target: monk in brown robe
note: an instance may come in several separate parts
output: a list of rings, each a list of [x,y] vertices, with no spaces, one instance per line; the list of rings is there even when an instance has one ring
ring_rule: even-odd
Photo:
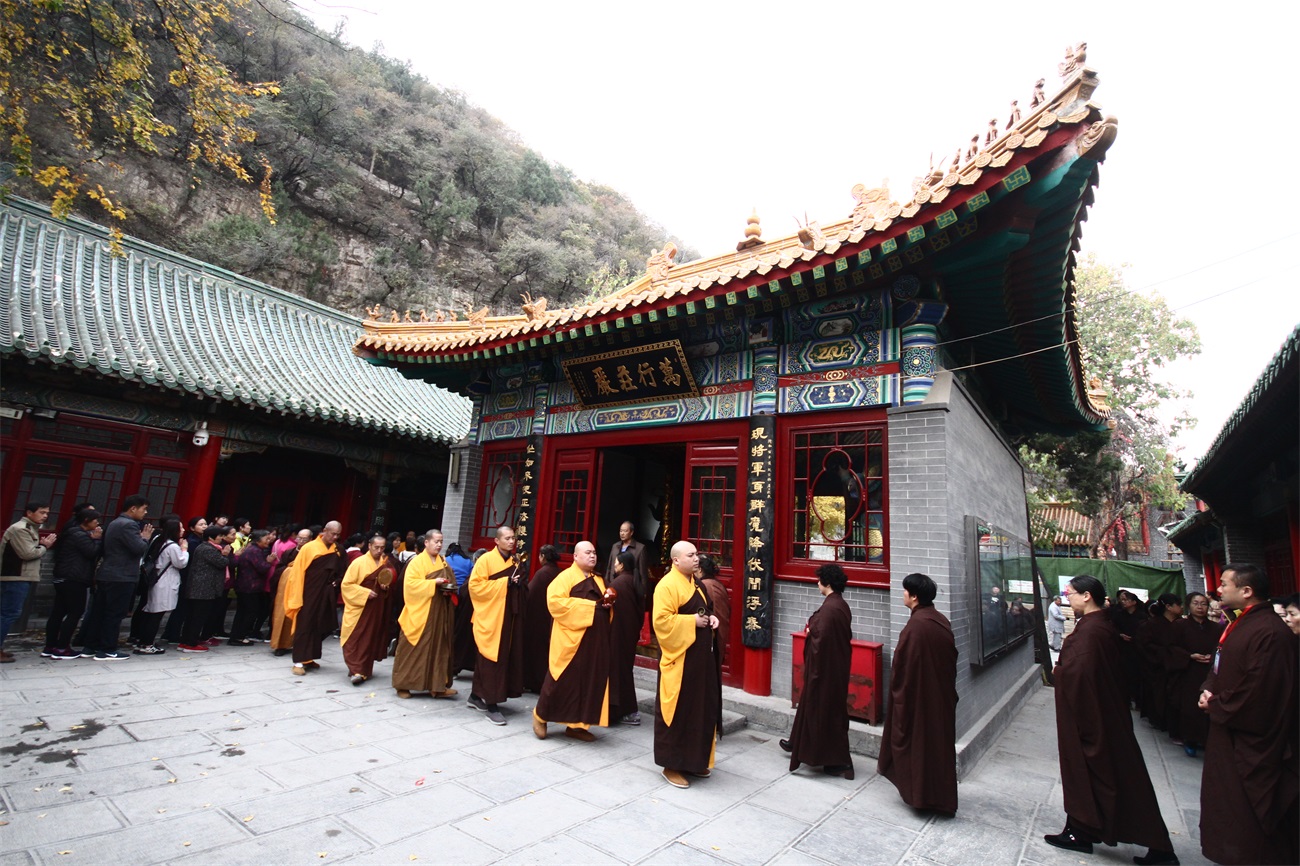
[[[1172,718],[1172,709],[1170,705],[1171,653],[1175,638],[1174,623],[1182,614],[1182,604],[1179,598],[1171,593],[1162,594],[1151,607],[1151,615],[1139,631],[1136,640],[1142,660],[1143,688],[1144,701],[1141,707],[1149,722],[1158,730],[1165,731],[1170,729]]]
[[[1272,611],[1266,574],[1255,565],[1227,565],[1220,582],[1221,606],[1242,612],[1223,632],[1198,705],[1208,714],[1210,723],[1201,787],[1201,849],[1206,858],[1221,864],[1300,864],[1297,836],[1300,831],[1298,804],[1297,693],[1297,638]]]
[[[817,570],[818,588],[825,601],[806,623],[803,658],[804,683],[789,740],[779,740],[780,747],[791,755],[790,770],[794,771],[803,763],[822,767],[824,773],[853,779],[855,775],[848,740],[849,719],[847,706],[852,636],[852,614],[842,595],[848,579],[839,566],[826,563]]]
[[[553,624],[549,650],[548,669],[533,716],[533,731],[539,739],[546,739],[548,721],[566,725],[566,737],[590,743],[596,739],[589,729],[592,725],[609,726],[609,650],[613,598],[607,597],[604,579],[595,572],[598,557],[594,545],[586,540],[575,544],[573,564],[549,584],[547,595],[548,611]]]
[[[1181,742],[1187,755],[1195,758],[1198,748],[1205,746],[1209,728],[1209,718],[1198,706],[1201,688],[1210,670],[1210,664],[1224,626],[1208,619],[1209,600],[1203,593],[1195,592],[1187,595],[1186,608],[1189,615],[1175,623],[1175,638],[1170,650],[1171,665],[1174,679],[1171,698],[1176,705],[1174,716],[1176,722],[1169,732],[1176,742]]]
[[[547,591],[551,582],[560,572],[558,565],[559,553],[553,545],[543,545],[538,551],[538,557],[542,561],[529,583],[524,626],[524,688],[539,695],[549,666],[549,651],[552,628],[552,620],[547,605]]]
[[[424,550],[406,563],[403,579],[405,606],[399,618],[399,631],[393,669],[392,684],[399,698],[409,698],[414,691],[429,692],[434,698],[449,698],[459,694],[451,685],[456,672],[453,668],[453,641],[455,617],[453,597],[457,587],[454,572],[441,554],[444,537],[439,529],[424,534]]]
[[[719,622],[716,632],[716,637],[720,664],[726,664],[728,644],[730,637],[730,618],[731,608],[729,592],[719,577],[719,567],[711,556],[703,554],[699,556],[699,569],[696,576],[708,595],[712,612]]]
[[[1133,858],[1137,864],[1178,863],[1135,735],[1124,688],[1116,627],[1102,609],[1106,593],[1100,581],[1087,574],[1070,579],[1067,593],[1075,618],[1075,630],[1065,639],[1055,672],[1055,695],[1059,757],[1067,824],[1060,833],[1043,837],[1051,846],[1089,854],[1099,841],[1111,845],[1123,842],[1148,845],[1148,854]]]
[[[294,675],[304,675],[307,670],[319,668],[318,661],[323,652],[323,639],[337,628],[335,601],[338,585],[344,570],[344,560],[335,544],[342,530],[338,521],[329,521],[318,537],[304,546],[282,579],[285,584],[285,614],[292,622]]]
[[[610,697],[611,701],[610,716],[622,724],[637,726],[641,724],[634,674],[636,650],[644,623],[645,608],[649,589],[648,581],[637,569],[636,553],[622,550],[615,559],[615,575],[610,585],[617,593],[613,608],[613,621],[610,634]]]
[[[345,606],[340,633],[340,645],[351,683],[356,687],[373,675],[374,662],[387,659],[387,629],[396,565],[386,554],[386,539],[381,535],[376,535],[369,540],[366,552],[352,561],[345,574],[340,589]]]
[[[494,548],[479,557],[467,582],[474,609],[472,624],[475,643],[478,652],[468,704],[473,709],[485,712],[492,724],[503,725],[507,723],[498,704],[523,694],[523,620],[527,591],[522,567],[514,555],[516,539],[513,528],[502,526],[496,531]]]
[[[717,617],[711,613],[707,593],[694,577],[698,564],[697,548],[688,541],[678,541],[671,550],[672,566],[659,582],[654,593],[652,623],[661,650],[654,736],[654,760],[669,783],[682,789],[690,786],[685,776],[708,777],[714,762],[715,742],[721,730],[721,698],[720,665],[716,644]]]

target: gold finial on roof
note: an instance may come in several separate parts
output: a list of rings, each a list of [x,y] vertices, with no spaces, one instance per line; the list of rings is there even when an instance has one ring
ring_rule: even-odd
[[[989,120],[989,125],[984,137],[984,146],[987,148],[995,142],[999,136],[998,123],[996,117]]]
[[[646,263],[647,273],[651,280],[660,280],[665,279],[674,263],[673,261],[678,249],[674,243],[668,242],[662,250],[653,250]]]
[[[1030,107],[1032,110],[1046,101],[1045,92],[1045,79],[1040,78],[1035,84],[1031,98]]]
[[[401,320],[399,312],[395,309],[391,310],[390,323],[400,323]]]
[[[759,218],[755,208],[747,219],[747,223],[744,233],[744,239],[737,244],[736,250],[740,251],[761,245],[765,242],[760,238],[762,232]]]
[[[1095,409],[1101,412],[1109,411],[1110,407],[1108,401],[1108,392],[1103,386],[1102,382],[1098,377],[1094,376],[1089,379],[1087,394],[1089,401]]]
[[[1067,46],[1064,59],[1058,66],[1058,74],[1064,80],[1083,67],[1086,60],[1087,42],[1081,42],[1074,46]]]
[[[1012,100],[1010,107],[1010,115],[1006,127],[1007,131],[1019,124],[1021,117],[1021,113],[1018,107],[1018,100]]]
[[[521,296],[522,308],[530,322],[538,318],[545,312],[547,305],[547,298],[541,297],[534,301],[530,293],[526,292]]]
[[[858,184],[851,188],[850,194],[856,203],[852,213],[853,225],[858,226],[864,223],[887,218],[891,209],[896,203],[892,201],[890,195],[888,178],[881,181],[880,187],[869,188],[864,184]]]

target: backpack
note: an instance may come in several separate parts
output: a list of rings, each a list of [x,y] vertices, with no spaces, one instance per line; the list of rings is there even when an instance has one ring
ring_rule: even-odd
[[[165,541],[155,549],[151,546],[146,552],[141,562],[140,573],[139,591],[142,595],[148,593],[158,581],[162,574],[170,564],[160,567],[161,553],[170,545],[175,545],[170,539]]]

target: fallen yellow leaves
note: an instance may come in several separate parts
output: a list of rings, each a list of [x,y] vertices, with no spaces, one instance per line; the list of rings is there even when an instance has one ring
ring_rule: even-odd
[[[243,823],[248,823],[252,821],[254,817],[255,816],[250,814],[250,815],[242,819]]]

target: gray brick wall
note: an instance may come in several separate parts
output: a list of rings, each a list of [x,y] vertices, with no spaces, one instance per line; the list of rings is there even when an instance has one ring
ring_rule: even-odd
[[[889,419],[890,541],[891,570],[890,647],[895,643],[908,615],[901,603],[901,580],[913,570],[928,574],[940,588],[935,606],[951,620],[959,652],[957,683],[960,699],[956,724],[961,737],[1008,692],[1033,662],[1033,646],[1023,645],[985,670],[970,666],[978,620],[973,610],[975,589],[967,587],[967,542],[964,525],[965,515],[977,515],[1028,539],[1022,469],[1013,451],[998,435],[958,384],[941,374],[927,403],[891,410]]]
[[[451,452],[460,454],[459,480],[449,473],[443,511],[443,533],[448,542],[457,541],[469,552],[474,530],[474,514],[482,463],[482,450],[480,446],[458,445],[452,447]]]
[[[1224,526],[1223,533],[1225,552],[1225,564],[1250,563],[1263,567],[1265,557],[1261,534],[1254,527],[1241,523],[1229,523]]]
[[[823,601],[815,583],[777,581],[774,590],[774,606],[775,612],[771,686],[773,695],[789,698],[791,694],[792,633],[803,631],[808,619]],[[890,645],[890,622],[889,595],[885,590],[850,587],[843,593],[853,615],[853,639],[882,642],[887,656]]]

